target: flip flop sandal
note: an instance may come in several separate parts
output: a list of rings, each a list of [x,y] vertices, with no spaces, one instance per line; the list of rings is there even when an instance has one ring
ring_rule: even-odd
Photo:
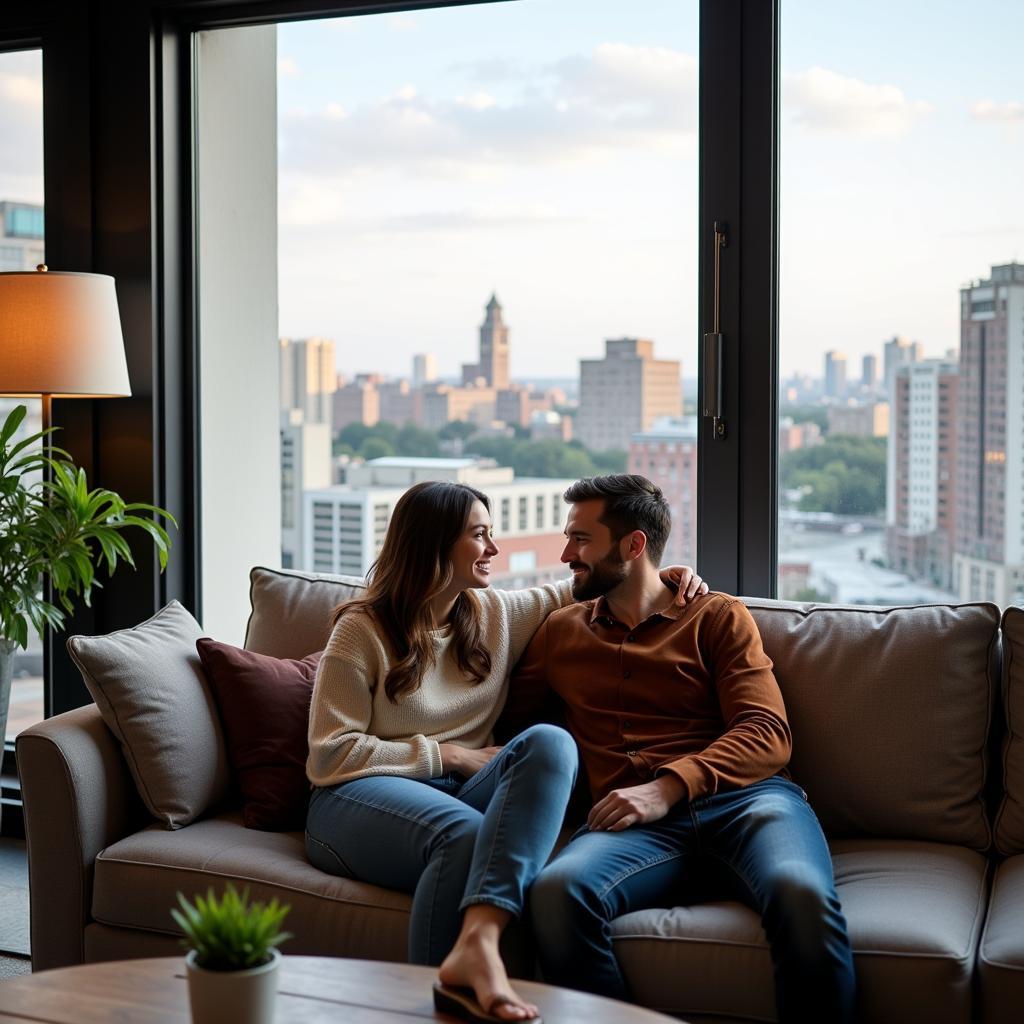
[[[496,1016],[493,1012],[496,1007],[512,1002],[508,997],[497,996],[486,1010],[481,1007],[472,989],[467,987],[448,986],[436,981],[433,986],[433,999],[435,1008],[439,1011],[456,1017],[471,1024],[519,1024],[516,1020]],[[530,1018],[518,1018],[525,1024],[544,1024],[539,1016]]]

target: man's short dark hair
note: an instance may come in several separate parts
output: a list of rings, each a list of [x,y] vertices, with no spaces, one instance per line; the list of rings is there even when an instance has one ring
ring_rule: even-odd
[[[649,479],[637,474],[612,474],[581,479],[569,487],[564,494],[564,499],[572,504],[593,500],[604,500],[604,509],[598,520],[608,527],[616,541],[634,530],[641,530],[647,537],[646,553],[654,565],[659,566],[671,528],[671,515],[669,506],[660,489]]]

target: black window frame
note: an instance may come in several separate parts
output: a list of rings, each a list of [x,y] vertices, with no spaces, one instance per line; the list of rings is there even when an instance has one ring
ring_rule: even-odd
[[[117,0],[86,5],[74,0],[11,0],[0,12],[0,49],[42,48],[44,85],[44,160],[48,260],[54,267],[112,273],[118,281],[127,357],[135,398],[112,401],[54,401],[54,424],[62,428],[61,441],[97,482],[178,512],[181,521],[169,570],[159,574],[154,553],[139,540],[137,572],[120,572],[96,597],[92,608],[75,611],[65,633],[102,633],[135,624],[175,597],[201,617],[199,450],[194,173],[194,33],[204,29],[372,13],[403,12],[500,0],[333,0]],[[712,313],[712,224],[721,220],[729,225],[729,244],[722,254],[722,328],[726,341],[723,388],[726,437],[713,441],[708,420],[699,426],[698,568],[715,588],[747,595],[775,595],[776,526],[779,0],[700,0],[699,307],[695,336],[710,328]],[[47,642],[46,714],[56,714],[90,701],[59,635]]]

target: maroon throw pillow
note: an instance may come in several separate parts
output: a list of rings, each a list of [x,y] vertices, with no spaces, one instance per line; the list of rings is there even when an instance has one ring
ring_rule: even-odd
[[[246,827],[274,831],[303,828],[310,790],[305,768],[308,751],[308,718],[314,678],[322,651],[300,660],[278,659],[205,638],[196,640],[197,650],[218,706],[225,735],[228,763],[239,788],[243,803],[243,820]]]

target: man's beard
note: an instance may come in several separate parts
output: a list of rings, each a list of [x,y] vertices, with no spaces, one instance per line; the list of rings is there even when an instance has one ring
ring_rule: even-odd
[[[570,563],[570,568],[583,567],[587,570],[583,575],[574,577],[572,585],[572,593],[575,600],[584,601],[605,595],[626,579],[628,575],[625,560],[619,556],[618,551],[614,548],[595,565],[590,566],[580,562]]]

